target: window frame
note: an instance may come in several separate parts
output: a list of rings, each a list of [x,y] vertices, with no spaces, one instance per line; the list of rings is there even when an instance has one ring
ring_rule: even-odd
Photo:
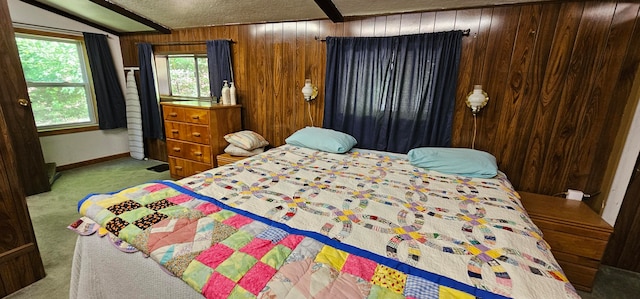
[[[93,82],[85,44],[83,36],[21,28],[14,28],[15,37],[26,38],[49,41],[54,41],[71,42],[75,43],[78,51],[80,67],[82,74],[83,83],[55,82],[30,82],[25,79],[27,87],[84,87],[89,121],[53,125],[39,126],[36,124],[37,130],[40,136],[46,136],[88,131],[99,130],[98,121],[97,106]]]
[[[200,53],[177,53],[175,54],[158,54],[154,55],[156,71],[160,77],[156,80],[160,86],[158,92],[161,98],[183,98],[203,100],[211,100],[211,94],[202,94],[200,83],[201,80],[199,71],[198,60],[204,58],[208,62],[208,58],[206,54]],[[196,83],[196,88],[198,96],[175,95],[172,90],[171,75],[171,70],[169,60],[171,58],[193,58]],[[159,64],[158,59],[165,60]],[[168,93],[164,92],[168,90]],[[207,73],[208,69],[206,69]]]

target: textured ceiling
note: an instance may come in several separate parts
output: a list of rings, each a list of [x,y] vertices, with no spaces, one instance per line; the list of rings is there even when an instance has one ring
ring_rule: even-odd
[[[327,15],[313,0],[149,0],[20,0],[35,5],[43,4],[119,33],[147,31],[176,29],[180,28],[214,26],[219,25],[261,23],[321,19],[328,19]],[[541,1],[522,0],[334,0],[318,0],[318,2],[333,3],[343,17],[353,17],[423,11],[492,6],[508,4]],[[104,6],[116,6],[122,15]],[[138,15],[148,20],[134,20]],[[131,18],[132,13],[137,15]]]
[[[238,0],[234,1],[224,0],[110,0],[114,3],[163,25],[173,28],[179,28],[234,24],[273,22],[316,19],[324,19],[328,18],[313,0]],[[488,6],[531,1],[520,0],[395,0],[333,0],[333,2],[344,17],[385,14],[466,7]]]
[[[173,29],[189,27],[198,27],[216,25],[254,23],[327,18],[324,12],[317,6],[313,0],[254,0],[250,1],[242,0],[231,1],[213,0],[112,0],[112,2],[136,13]]]

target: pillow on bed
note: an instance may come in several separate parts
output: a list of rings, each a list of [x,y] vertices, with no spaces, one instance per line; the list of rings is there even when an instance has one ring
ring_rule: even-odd
[[[497,175],[497,166],[495,157],[489,153],[477,150],[464,148],[446,148],[425,147],[412,149],[408,153],[409,160],[412,165],[443,173],[480,178],[491,178]]]
[[[247,157],[256,155],[264,152],[264,147],[261,147],[248,151],[242,148],[236,146],[232,144],[230,144],[225,148],[224,152],[229,154],[233,156],[242,156]]]
[[[269,143],[259,134],[249,130],[241,131],[225,135],[224,138],[227,142],[245,150],[250,151],[258,148],[267,146]]]
[[[351,135],[337,131],[329,129],[314,127],[307,127],[297,131],[286,139],[284,140],[287,144],[309,148],[332,153],[344,153],[350,150],[353,146],[357,144],[357,140]]]

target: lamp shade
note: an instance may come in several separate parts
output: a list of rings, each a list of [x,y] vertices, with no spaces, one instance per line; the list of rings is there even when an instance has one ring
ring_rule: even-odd
[[[489,98],[488,97],[487,93],[482,90],[482,86],[480,85],[475,85],[473,91],[467,96],[467,100],[466,103],[469,108],[471,108],[473,114],[475,114],[479,112],[487,103]]]
[[[301,90],[306,101],[309,101],[313,99],[317,96],[317,88],[311,84],[311,80],[310,79],[306,79],[305,82],[305,84]]]

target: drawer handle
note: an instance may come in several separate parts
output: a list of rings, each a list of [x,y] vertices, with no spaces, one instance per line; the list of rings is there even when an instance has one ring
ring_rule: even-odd
[[[200,116],[198,115],[194,115],[193,114],[192,119],[196,120],[200,118]]]
[[[195,137],[200,137],[201,135],[201,133],[197,132],[195,132],[191,134]]]
[[[181,166],[175,166],[175,169],[177,170],[181,170],[184,168]]]
[[[178,152],[182,151],[180,150],[182,149],[178,147],[174,147],[173,150],[173,151]]]
[[[174,129],[170,131],[174,134],[178,134],[179,132],[179,130],[175,129]]]
[[[169,113],[169,116],[173,117],[177,117],[178,113],[177,115],[177,112],[173,112]]]
[[[199,152],[194,152],[194,155],[197,156],[202,156],[202,152],[198,151]]]

